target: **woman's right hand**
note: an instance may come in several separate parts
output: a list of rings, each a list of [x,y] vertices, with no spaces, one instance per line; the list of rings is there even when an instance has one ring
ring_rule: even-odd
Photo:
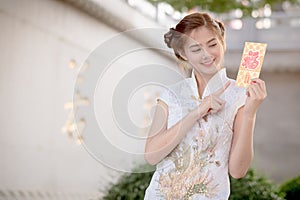
[[[216,113],[220,111],[224,108],[226,101],[220,98],[220,97],[229,86],[231,84],[229,80],[224,86],[208,96],[205,97],[202,102],[197,108],[198,117],[201,118],[202,118],[208,115],[208,114],[212,114]]]

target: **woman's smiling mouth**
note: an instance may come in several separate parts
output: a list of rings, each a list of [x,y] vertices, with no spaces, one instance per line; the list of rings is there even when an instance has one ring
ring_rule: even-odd
[[[211,60],[205,62],[202,62],[201,65],[203,65],[207,67],[208,67],[212,66],[215,61],[215,59]]]

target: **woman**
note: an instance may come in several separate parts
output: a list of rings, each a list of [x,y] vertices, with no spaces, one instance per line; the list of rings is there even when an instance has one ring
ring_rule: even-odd
[[[192,76],[169,87],[161,95],[158,100],[156,109],[149,135],[146,142],[145,151],[145,160],[152,165],[156,165],[156,170],[148,187],[145,194],[145,199],[153,200],[162,199],[195,199],[199,200],[210,199],[228,199],[230,192],[228,171],[233,178],[241,178],[246,174],[253,157],[253,133],[256,115],[258,108],[267,95],[264,81],[257,79],[253,79],[250,86],[246,89],[234,86],[235,81],[226,77],[226,71],[222,65],[226,47],[225,42],[225,30],[222,23],[214,19],[206,13],[194,13],[185,17],[177,24],[175,29],[171,28],[169,32],[165,34],[165,41],[169,47],[173,49],[177,58],[189,64],[192,68]]]

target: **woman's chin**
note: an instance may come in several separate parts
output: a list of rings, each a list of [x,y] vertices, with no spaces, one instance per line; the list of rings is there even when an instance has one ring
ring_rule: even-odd
[[[200,67],[202,72],[209,74],[216,73],[218,70],[217,66],[213,64],[211,65],[207,66],[209,65],[201,65]]]

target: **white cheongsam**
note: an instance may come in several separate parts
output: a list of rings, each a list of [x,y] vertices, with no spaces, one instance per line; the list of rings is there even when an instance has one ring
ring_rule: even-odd
[[[169,113],[168,118],[168,129],[174,125],[192,110],[201,104],[201,99],[215,92],[229,80],[231,84],[220,97],[226,101],[224,109],[216,114],[211,114],[195,123],[186,135],[173,151],[161,161],[157,165],[149,186],[146,190],[144,200],[227,200],[230,193],[230,186],[228,172],[228,163],[229,155],[232,139],[234,119],[239,108],[244,105],[247,96],[244,88],[235,87],[235,81],[227,77],[225,68],[223,68],[210,79],[204,91],[202,98],[199,98],[196,79],[193,71],[191,77],[170,86],[162,92],[159,98],[167,104]]]

